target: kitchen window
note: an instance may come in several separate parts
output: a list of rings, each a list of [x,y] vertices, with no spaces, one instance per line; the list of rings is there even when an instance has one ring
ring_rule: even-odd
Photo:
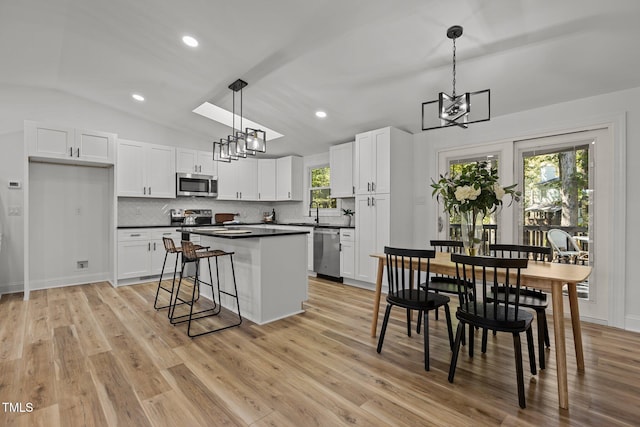
[[[332,198],[330,192],[330,167],[327,165],[323,165],[309,168],[309,197],[310,203],[309,205],[315,209],[316,205],[327,213],[329,209],[338,209],[338,201],[336,198]]]

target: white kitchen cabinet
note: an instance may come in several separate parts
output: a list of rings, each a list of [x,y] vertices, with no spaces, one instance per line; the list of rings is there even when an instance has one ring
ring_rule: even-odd
[[[376,262],[369,256],[373,253],[382,253],[385,246],[410,247],[414,246],[413,237],[409,224],[413,224],[413,208],[414,204],[412,135],[397,129],[388,127],[356,135],[355,145],[355,175],[356,198],[355,279],[372,283],[376,280]]]
[[[166,251],[164,247],[163,237],[168,237],[173,239],[177,247],[180,244],[181,234],[173,228],[148,229],[130,229],[118,231],[118,279],[129,279],[157,275],[161,273]],[[165,274],[174,272],[175,262],[175,255],[170,254],[167,260],[164,271]],[[178,271],[180,268],[180,264],[178,264]]]
[[[394,128],[389,127],[363,133],[356,135],[355,148],[355,194],[389,193],[391,189],[391,176],[392,156],[403,158],[403,153],[396,153],[396,151],[407,152],[413,152],[411,135]],[[412,159],[410,163],[404,166],[412,168]]]
[[[331,197],[338,198],[355,197],[355,188],[353,182],[353,155],[354,143],[350,142],[345,144],[336,145],[330,147],[330,157]]]
[[[258,177],[257,181],[258,185],[258,200],[263,201],[276,201],[276,159],[258,159],[257,169],[258,171]]]
[[[66,163],[113,165],[115,160],[115,145],[116,135],[111,133],[53,125],[28,121],[25,124],[26,137],[29,149],[29,157],[41,159],[57,160]]]
[[[238,200],[253,201],[258,200],[258,161],[254,158],[243,158],[229,163],[219,162],[218,169],[218,200]]]
[[[152,144],[142,142],[119,139],[118,144],[117,183],[117,196],[122,197],[175,198],[175,147]]]
[[[303,200],[303,158],[295,156],[286,156],[288,157],[278,158],[276,162],[276,200]]]
[[[181,173],[187,173],[217,176],[217,162],[214,161],[212,152],[180,148],[176,148],[176,172]]]
[[[391,229],[390,218],[391,211],[389,194],[379,194],[370,196],[356,196],[356,218],[357,230],[355,247],[356,249],[355,261],[356,265],[355,272],[355,279],[368,282],[375,282],[377,269],[377,260],[369,256],[374,253],[382,253],[385,246],[391,245],[390,233]],[[406,228],[409,228],[406,223],[401,225]]]
[[[343,229],[340,229],[340,276],[344,278],[353,279],[355,278],[355,230],[350,228]]]

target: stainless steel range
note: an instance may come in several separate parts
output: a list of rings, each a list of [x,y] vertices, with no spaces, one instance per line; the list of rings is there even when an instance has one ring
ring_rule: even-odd
[[[213,213],[211,209],[170,209],[171,225],[187,226],[210,225],[212,224]]]

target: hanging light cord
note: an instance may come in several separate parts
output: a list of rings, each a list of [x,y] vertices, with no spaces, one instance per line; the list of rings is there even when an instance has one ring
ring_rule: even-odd
[[[455,98],[456,96],[456,45],[456,37],[452,37],[453,43],[453,78],[452,82],[453,86],[452,97]]]

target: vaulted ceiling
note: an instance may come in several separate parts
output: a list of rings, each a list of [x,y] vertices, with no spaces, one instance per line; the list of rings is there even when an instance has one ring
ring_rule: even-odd
[[[312,154],[328,150],[327,146],[351,140],[357,132],[392,125],[413,133],[421,132],[420,104],[436,98],[440,91],[451,92],[451,41],[445,37],[449,25],[463,25],[465,34],[457,41],[457,92],[491,89],[493,116],[632,87],[640,87],[640,57],[636,43],[640,40],[640,3],[636,0],[461,0],[447,2],[435,0],[186,0],[1,0],[0,5],[0,83],[47,88],[63,91],[195,135],[206,142],[227,135],[231,129],[191,112],[205,100],[231,110],[230,83],[240,77],[250,84],[244,90],[244,116],[286,135],[269,143],[269,155]],[[180,39],[185,33],[195,36],[201,44],[195,49],[187,48]],[[132,92],[143,93],[147,100],[142,104],[131,99]],[[319,120],[313,113],[322,108],[329,116]]]

